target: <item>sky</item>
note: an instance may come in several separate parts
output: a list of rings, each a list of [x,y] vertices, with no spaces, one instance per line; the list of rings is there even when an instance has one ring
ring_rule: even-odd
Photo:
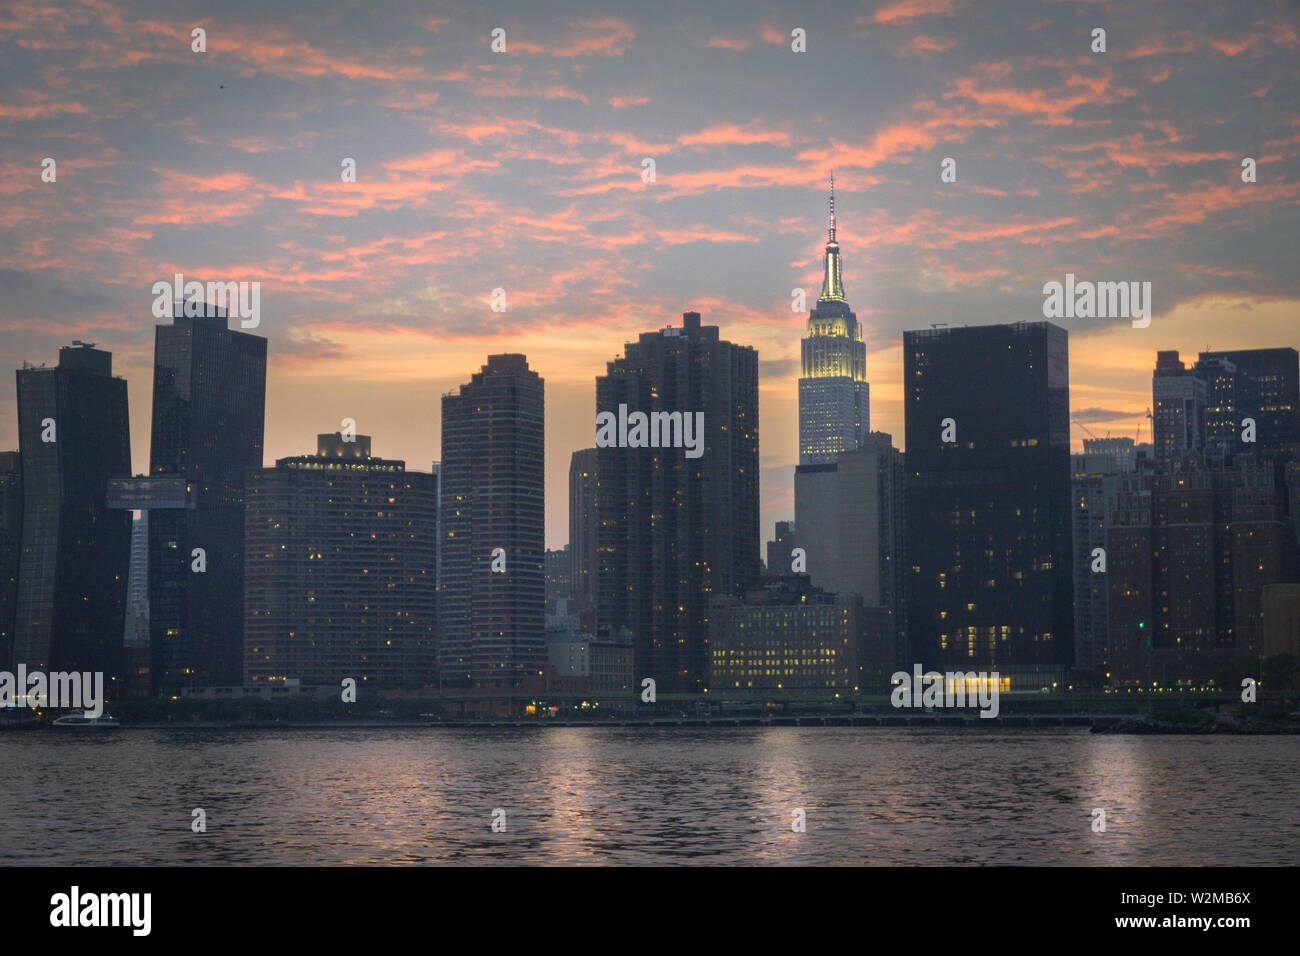
[[[791,311],[792,289],[820,290],[828,179],[833,171],[847,297],[864,327],[873,426],[903,444],[902,334],[905,329],[1041,320],[1047,281],[1150,281],[1153,322],[1141,330],[1126,319],[1058,319],[1069,335],[1074,448],[1088,433],[1149,437],[1150,377],[1156,350],[1300,346],[1300,69],[1300,6],[1282,2],[1000,2],[909,0],[804,3],[336,3],[326,0],[208,3],[12,0],[0,10],[0,355],[9,367],[57,360],[58,347],[80,339],[110,350],[129,388],[134,471],[148,471],[154,281],[260,281],[260,333],[269,339],[265,461],[315,450],[315,436],[352,417],[377,454],[426,472],[440,455],[440,400],[498,352],[522,352],[546,381],[547,547],[566,543],[569,454],[594,444],[595,377],[642,332],[679,324],[688,309],[760,354],[761,535],[792,515],[800,341],[808,317]],[[0,448],[18,447],[13,375],[0,377]],[[1255,183],[1242,182],[1242,159],[1255,159]],[[955,160],[955,182],[940,181],[943,159]],[[356,182],[342,182],[343,160],[355,160]],[[505,312],[493,312],[493,289],[505,289]],[[43,159],[55,160],[55,181],[42,181]],[[193,29],[203,28],[206,52],[194,52]]]

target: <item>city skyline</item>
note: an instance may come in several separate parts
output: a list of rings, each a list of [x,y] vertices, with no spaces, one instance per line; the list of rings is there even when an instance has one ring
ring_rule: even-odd
[[[1042,318],[1042,284],[1065,277],[1152,281],[1152,327],[1102,319],[1070,320],[1073,416],[1098,434],[1147,435],[1148,377],[1155,351],[1270,347],[1296,344],[1300,291],[1288,258],[1289,211],[1300,199],[1296,125],[1281,96],[1300,37],[1294,17],[1272,4],[1159,8],[1024,4],[1003,14],[913,0],[817,9],[601,10],[577,3],[501,16],[509,48],[491,53],[489,14],[445,4],[436,16],[410,3],[379,19],[327,6],[191,20],[143,4],[71,3],[54,27],[27,3],[6,9],[0,81],[24,93],[0,113],[6,168],[0,270],[7,357],[46,363],[71,340],[96,341],[127,380],[133,433],[149,435],[150,285],[178,273],[206,280],[260,281],[269,363],[264,468],[350,418],[388,454],[423,472],[439,457],[438,399],[490,353],[522,352],[548,383],[546,546],[565,544],[569,454],[591,444],[595,378],[628,341],[690,308],[760,354],[762,540],[793,513],[799,340],[808,316],[790,311],[790,289],[820,287],[825,184],[834,169],[845,277],[864,331],[873,428],[902,438],[902,332],[938,323],[979,325]],[[12,378],[0,389],[0,448],[17,447]],[[1096,25],[1110,30],[1106,54],[1088,49]],[[135,442],[132,473],[148,472],[145,441]],[[207,29],[207,53],[190,50],[193,27]],[[1258,161],[1258,181],[1241,182],[1242,158]],[[341,160],[356,159],[357,182],[339,181]],[[41,182],[42,158],[57,160],[57,181]],[[791,51],[792,29],[806,30],[807,53]],[[956,159],[956,182],[939,180],[945,157]],[[507,290],[507,312],[490,311],[496,287]],[[643,182],[643,159],[656,160],[656,182]],[[727,102],[699,96],[705,83]],[[1072,451],[1087,434],[1072,425]]]

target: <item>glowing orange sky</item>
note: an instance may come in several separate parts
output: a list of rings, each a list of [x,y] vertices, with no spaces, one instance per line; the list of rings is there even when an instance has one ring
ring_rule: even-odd
[[[382,13],[302,0],[188,21],[163,4],[78,0],[55,6],[18,0],[0,14],[0,328],[9,365],[54,360],[59,346],[80,338],[110,349],[129,385],[135,470],[147,470],[152,350],[151,283],[180,272],[193,279],[260,281],[269,357],[266,460],[303,452],[347,416],[374,439],[374,452],[426,471],[440,452],[439,396],[466,381],[491,352],[523,352],[547,383],[547,546],[566,542],[568,455],[593,443],[594,379],[626,343],[695,309],[727,339],[759,350],[764,537],[792,511],[799,342],[807,317],[790,312],[791,289],[819,290],[827,178],[834,169],[847,294],[867,334],[873,427],[903,439],[900,338],[904,329],[1042,319],[1042,283],[1063,278],[1152,281],[1155,319],[1143,330],[1122,321],[1069,320],[1072,415],[1098,435],[1144,433],[1156,350],[1300,346],[1296,211],[1300,203],[1297,15],[1269,2],[1172,4],[1010,3],[991,7],[951,0],[751,6],[737,1],[683,13],[631,4],[552,3],[499,16],[474,4],[399,5]],[[0,448],[17,445],[12,377],[0,392]],[[1094,27],[1108,29],[1107,53],[1090,51]],[[1257,160],[1257,183],[1242,183],[1240,160]],[[41,182],[42,158],[57,159],[57,182]],[[956,159],[957,182],[939,181],[943,158]],[[340,181],[342,159],[356,159],[357,183]],[[492,53],[489,32],[506,29],[507,52]],[[193,27],[207,30],[207,53],[191,51]],[[507,289],[508,311],[490,311],[495,287]],[[806,32],[807,53],[790,49],[794,29]],[[655,181],[643,181],[644,159],[655,160]]]

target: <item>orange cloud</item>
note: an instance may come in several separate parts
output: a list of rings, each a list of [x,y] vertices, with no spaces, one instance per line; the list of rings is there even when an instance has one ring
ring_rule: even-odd
[[[545,42],[534,42],[515,39],[508,34],[508,50],[570,58],[589,56],[619,56],[625,53],[636,36],[636,29],[626,21],[616,17],[609,16],[596,19],[572,22],[569,26],[569,35],[554,38]]]
[[[954,12],[953,0],[896,0],[896,2],[882,4],[873,16],[873,21],[879,23],[897,23],[924,16],[940,15],[951,16]]]

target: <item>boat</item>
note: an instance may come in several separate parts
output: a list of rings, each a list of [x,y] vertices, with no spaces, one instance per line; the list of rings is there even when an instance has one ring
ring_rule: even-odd
[[[108,730],[120,728],[120,722],[110,715],[92,716],[81,714],[73,714],[61,717],[55,720],[51,726],[60,729],[87,730]]]

